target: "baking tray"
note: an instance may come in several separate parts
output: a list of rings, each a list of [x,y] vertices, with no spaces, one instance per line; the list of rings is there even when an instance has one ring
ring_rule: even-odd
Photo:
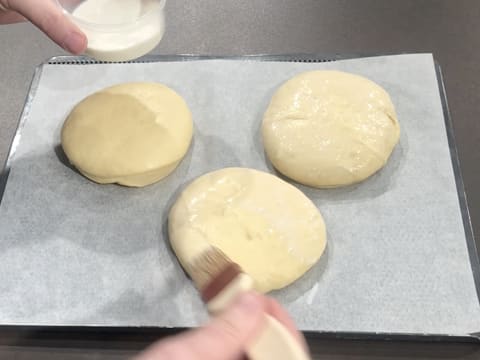
[[[446,127],[449,146],[465,233],[477,295],[480,299],[480,266],[471,224],[455,142],[452,124],[448,107],[441,69],[438,63],[435,63],[437,77]],[[182,329],[172,329],[149,327],[57,326],[0,325],[0,332],[11,334],[28,334],[32,333],[55,334],[66,334],[93,333],[96,338],[100,334],[107,337],[111,334],[118,336],[131,337],[139,334],[156,336],[160,334],[177,332]],[[142,63],[168,61],[184,61],[218,59],[297,62],[329,62],[333,61],[393,54],[353,54],[347,55],[294,54],[290,55],[263,55],[229,56],[172,55],[146,56],[133,62]],[[22,133],[23,126],[27,118],[40,78],[42,65],[47,64],[53,65],[82,64],[87,65],[101,63],[86,57],[62,56],[53,58],[42,64],[36,69],[14,139],[12,143],[4,169],[0,176],[0,203],[7,182],[11,164]],[[307,337],[361,339],[404,340],[427,341],[457,341],[480,342],[480,332],[462,336],[439,334],[382,333],[364,332],[359,333],[337,332],[306,332]]]

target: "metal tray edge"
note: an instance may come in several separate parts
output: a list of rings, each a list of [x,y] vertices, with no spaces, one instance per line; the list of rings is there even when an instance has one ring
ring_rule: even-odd
[[[0,170],[0,203],[1,203],[3,196],[7,183],[10,170],[10,166],[15,156],[16,151],[21,137],[22,131],[29,114],[31,105],[36,93],[41,76],[42,70],[45,63],[42,63],[35,68],[33,77],[32,78],[27,95],[24,102],[23,109],[18,122],[13,139],[10,145],[4,165]]]
[[[467,196],[465,190],[458,152],[456,144],[452,119],[450,113],[445,86],[441,67],[437,61],[435,63],[437,77],[444,116],[449,147],[454,174],[460,206],[467,245],[470,258],[471,267],[478,299],[480,305],[480,262],[479,255],[472,226]]]
[[[190,328],[172,328],[150,327],[135,326],[125,327],[118,327],[100,326],[96,327],[80,326],[59,326],[51,325],[41,326],[19,325],[0,325],[0,345],[9,339],[15,338],[20,338],[24,341],[55,338],[70,341],[80,338],[83,340],[91,339],[96,341],[109,340],[133,341],[138,340],[145,341],[154,340],[159,337],[170,336],[189,329]],[[380,341],[448,343],[476,343],[480,344],[480,336],[476,334],[463,335],[433,334],[397,333],[353,332],[309,331],[302,332],[307,339],[316,340],[357,340]]]
[[[86,56],[71,56],[69,55],[52,57],[42,64],[58,65],[79,64],[87,65],[96,64],[115,64],[138,63],[144,63],[170,61],[189,61],[222,59],[227,60],[241,60],[264,61],[304,62],[330,62],[349,59],[382,56],[412,54],[410,53],[403,53],[394,52],[390,53],[372,53],[366,54],[358,53],[344,54],[346,53],[318,54],[299,53],[281,54],[256,54],[234,55],[210,55],[188,54],[158,55],[147,55],[131,61],[121,62],[112,62],[98,61]]]

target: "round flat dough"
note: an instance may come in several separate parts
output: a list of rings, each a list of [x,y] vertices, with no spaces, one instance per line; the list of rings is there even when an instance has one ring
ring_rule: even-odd
[[[171,89],[158,83],[125,83],[104,89],[87,97],[74,107],[64,123],[61,135],[62,146],[70,162],[85,176],[98,183],[116,183],[127,186],[138,187],[145,186],[160,180],[173,171],[185,155],[192,139],[193,125],[190,112],[183,98]]]
[[[182,265],[191,264],[198,255],[213,245],[222,251],[254,279],[256,290],[264,292],[284,287],[296,280],[315,264],[324,251],[326,244],[326,232],[323,218],[314,204],[300,190],[275,176],[264,172],[245,168],[227,168],[203,175],[192,182],[179,196],[170,212],[168,222],[169,236],[172,247]]]
[[[262,127],[263,142],[267,156],[278,171],[300,183],[319,188],[344,186],[359,182],[369,177],[385,165],[399,139],[400,131],[394,107],[387,92],[377,84],[363,77],[338,71],[311,71],[294,77],[282,85],[274,95],[264,117]]]

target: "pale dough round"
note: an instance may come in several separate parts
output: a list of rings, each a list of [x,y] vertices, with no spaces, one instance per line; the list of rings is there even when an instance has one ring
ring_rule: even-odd
[[[320,188],[344,186],[362,181],[373,174],[385,165],[399,139],[400,131],[394,107],[387,92],[377,84],[363,77],[338,71],[311,71],[294,77],[282,85],[274,95],[263,119],[262,132],[265,151],[272,164],[278,171],[300,183]]]
[[[159,181],[173,171],[185,155],[192,139],[193,125],[190,112],[183,98],[166,86],[156,83],[125,83],[104,89],[87,97],[74,107],[64,124],[61,135],[62,147],[70,162],[85,176],[98,183],[116,183],[127,186],[140,187]]]
[[[187,268],[198,255],[212,245],[220,249],[254,279],[256,290],[264,292],[284,287],[296,280],[315,264],[324,251],[326,244],[326,231],[323,219],[317,208],[300,190],[275,176],[264,172],[246,168],[227,168],[203,175],[192,182],[180,195],[171,209],[168,220],[169,237],[172,247],[183,266]]]

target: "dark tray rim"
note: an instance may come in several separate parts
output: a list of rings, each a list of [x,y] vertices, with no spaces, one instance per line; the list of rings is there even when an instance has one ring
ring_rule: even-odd
[[[302,62],[313,63],[392,55],[408,55],[413,53],[400,53],[348,54],[263,54],[241,55],[237,56],[185,54],[165,55],[148,55],[133,61],[123,62],[107,62],[97,61],[85,56],[59,56],[53,57],[42,63],[36,68],[18,125],[3,169],[0,175],[0,204],[8,179],[9,172],[21,134],[25,122],[28,117],[31,103],[35,95],[42,70],[44,65],[76,65],[142,63],[177,61],[195,61],[220,59],[227,60]],[[155,337],[175,334],[186,329],[182,328],[105,326],[64,326],[48,325],[44,326],[34,325],[0,325],[0,339],[17,338],[22,336],[28,339],[55,338],[66,340],[81,337],[87,339],[133,340],[139,337],[143,340],[147,337]],[[452,163],[470,260],[473,275],[478,299],[480,305],[480,262],[473,231],[454,133],[441,67],[432,54],[434,61]],[[438,342],[480,342],[480,328],[478,332],[463,335],[441,334],[353,332],[309,331],[303,332],[308,339],[376,340],[391,341]]]

